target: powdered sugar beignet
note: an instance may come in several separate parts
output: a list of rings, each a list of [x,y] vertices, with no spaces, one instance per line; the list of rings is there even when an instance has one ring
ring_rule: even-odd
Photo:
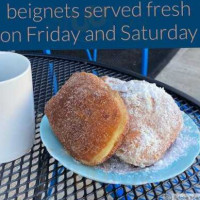
[[[129,113],[130,121],[130,126],[129,131],[124,140],[122,145],[115,154],[122,160],[130,164],[141,167],[149,166],[153,164],[161,158],[177,137],[182,128],[183,124],[182,114],[178,107],[171,96],[164,91],[164,89],[158,87],[154,84],[149,83],[144,81],[139,81],[133,80],[128,82],[122,81],[118,79],[107,77],[103,77],[104,81],[114,90],[118,91],[123,99],[127,107]]]

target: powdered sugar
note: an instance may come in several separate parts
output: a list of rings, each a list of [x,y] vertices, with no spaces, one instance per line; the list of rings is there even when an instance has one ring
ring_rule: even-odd
[[[175,142],[171,147],[166,153],[164,157],[156,163],[155,164],[152,168],[154,169],[158,169],[163,168],[168,166],[180,157],[183,156],[185,156],[187,152],[187,149],[188,147],[196,144],[196,141],[194,139],[187,135],[182,133],[183,134],[180,134],[178,138],[177,138]],[[186,131],[188,129],[186,129],[182,131]]]
[[[127,107],[129,113],[130,119],[130,129],[122,146],[116,153],[117,156],[124,161],[133,165],[143,167],[151,165],[161,158],[166,151],[169,147],[174,141],[177,137],[182,127],[182,116],[180,111],[178,107],[171,96],[165,92],[165,90],[156,86],[155,84],[151,84],[145,81],[141,81],[133,80],[128,82],[113,78],[107,77],[103,80],[114,90],[118,91],[123,99]]]
[[[183,129],[174,143],[168,150],[165,154],[164,157],[157,162],[153,165],[145,168],[135,167],[122,161],[118,158],[115,156],[111,158],[107,161],[98,167],[99,168],[106,172],[115,172],[120,174],[124,174],[132,172],[141,171],[149,172],[149,173],[163,169],[171,165],[176,161],[181,158],[185,156],[187,156],[188,150],[191,146],[196,145],[200,141],[196,141],[194,137],[191,136],[194,134],[200,134],[198,133],[200,132],[194,133],[192,128],[191,128],[189,124],[185,125]],[[184,120],[185,123],[190,118],[185,115]]]

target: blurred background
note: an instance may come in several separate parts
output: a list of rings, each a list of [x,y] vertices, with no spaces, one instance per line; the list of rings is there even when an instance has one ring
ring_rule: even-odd
[[[180,49],[149,49],[148,56],[148,61],[147,76],[165,83],[187,94],[200,101],[200,49],[196,48],[191,49],[189,48],[184,48]],[[98,50],[97,54],[97,58],[96,62],[104,65],[123,68],[133,71],[137,73],[142,74],[142,49],[119,50],[118,49],[114,50]],[[51,55],[56,56],[61,56],[78,60],[88,60],[88,55],[86,50],[67,50],[65,51],[50,51]],[[27,54],[42,54],[46,51],[17,51],[20,53]]]

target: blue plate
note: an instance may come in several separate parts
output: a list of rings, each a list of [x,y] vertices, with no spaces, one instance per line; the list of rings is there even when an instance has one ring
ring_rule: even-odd
[[[186,139],[187,144],[183,144],[181,148],[184,152],[182,152],[180,156],[173,161],[167,165],[163,167],[158,167],[154,166],[146,168],[125,173],[114,171],[105,171],[104,169],[96,167],[90,167],[82,164],[77,161],[70,156],[65,150],[53,132],[46,116],[43,117],[40,127],[41,138],[49,153],[65,167],[70,170],[80,175],[88,178],[94,180],[101,182],[114,184],[135,185],[139,185],[143,184],[163,181],[167,179],[171,178],[181,173],[191,166],[200,152],[200,137],[198,128],[191,118],[185,114],[183,114],[184,122],[184,127],[185,127],[181,133],[181,137]],[[166,160],[170,160],[170,156],[167,157]],[[180,149],[180,145],[181,144],[177,144],[178,148]],[[170,147],[168,154],[171,148],[172,149],[177,147]],[[176,149],[174,149],[173,151],[176,152]]]

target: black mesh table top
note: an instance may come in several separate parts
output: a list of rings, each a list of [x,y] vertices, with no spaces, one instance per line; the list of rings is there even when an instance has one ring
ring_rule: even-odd
[[[49,63],[53,63],[59,89],[73,73],[83,71],[96,73],[100,76],[107,75],[125,80],[138,79],[140,80],[145,78],[131,72],[121,69],[102,66],[94,63],[88,63],[84,61],[76,61],[65,58],[37,55],[26,55],[30,60],[32,64],[32,71],[34,94],[36,123],[35,132],[36,132],[34,145],[30,152],[21,158],[9,163],[4,164],[0,164],[0,200],[15,199],[19,200],[38,199],[49,199],[56,200],[65,199],[69,200],[86,199],[90,200],[97,199],[117,199],[121,200],[128,199],[138,199],[142,200],[149,199],[171,199],[170,194],[181,193],[193,194],[200,193],[200,157],[197,157],[195,163],[187,170],[181,174],[171,179],[162,182],[142,185],[138,186],[131,186],[107,184],[101,183],[82,177],[63,167],[55,159],[50,156],[41,141],[39,132],[40,122],[44,114],[44,107],[46,102],[52,97],[53,93],[52,81],[49,75]],[[156,82],[158,86],[164,87],[167,92],[171,94],[179,106],[181,110],[188,114],[192,118],[196,124],[200,127],[200,107],[199,103],[180,92],[161,83]],[[145,79],[150,82],[155,82],[155,80]]]

